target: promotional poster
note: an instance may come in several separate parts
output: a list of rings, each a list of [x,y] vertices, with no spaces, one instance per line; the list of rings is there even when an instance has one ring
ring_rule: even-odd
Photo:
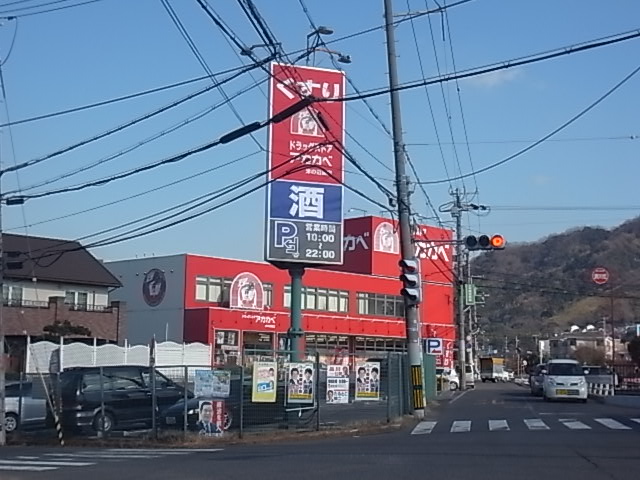
[[[380,400],[380,362],[367,362],[365,363],[356,363],[356,377],[355,400]]]
[[[277,375],[277,362],[254,362],[253,368],[252,402],[259,403],[276,403]]]
[[[196,397],[207,398],[217,397],[218,398],[227,398],[230,396],[231,380],[231,372],[227,370],[195,370],[194,389],[194,393]]]
[[[349,404],[349,367],[344,365],[327,365],[327,377],[326,400],[327,404]]]
[[[287,365],[287,376],[288,380],[287,387],[287,399],[288,403],[313,403],[315,383],[314,372],[314,363],[291,363]]]

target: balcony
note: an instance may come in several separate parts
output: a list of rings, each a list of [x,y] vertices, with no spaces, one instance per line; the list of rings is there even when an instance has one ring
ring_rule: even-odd
[[[5,323],[5,331],[7,336],[23,336],[27,335],[37,337],[43,335],[44,327],[52,324],[56,321],[63,321],[67,320],[74,325],[83,325],[91,331],[91,337],[111,341],[117,341],[124,336],[124,302],[111,302],[109,306],[95,305],[66,305],[64,297],[52,297],[47,301],[34,301],[18,299],[5,299],[3,315]]]

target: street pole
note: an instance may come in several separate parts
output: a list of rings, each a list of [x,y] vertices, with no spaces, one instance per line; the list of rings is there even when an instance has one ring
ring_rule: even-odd
[[[466,281],[468,284],[467,288],[469,289],[474,297],[470,305],[465,305],[468,312],[468,326],[467,324],[469,341],[466,345],[468,355],[466,358],[467,362],[466,363],[471,366],[473,373],[475,370],[475,354],[473,350],[474,341],[473,340],[474,335],[473,314],[473,310],[475,303],[475,292],[472,280],[470,258],[470,252],[466,251],[464,253],[466,273]]]
[[[610,323],[612,331],[612,368],[615,372],[616,349],[615,338],[614,308],[614,297],[612,293],[610,299]]]
[[[456,291],[457,295],[457,313],[456,313],[458,329],[458,364],[460,372],[460,387],[462,391],[466,390],[466,332],[464,316],[464,292],[462,250],[462,209],[460,193],[456,188],[454,204],[451,213],[456,222],[456,242],[455,247],[456,255],[456,272],[455,279],[457,287]]]
[[[5,335],[4,314],[3,310],[4,302],[4,257],[2,237],[3,237],[2,228],[2,191],[1,187],[2,171],[0,171],[0,446],[6,446],[6,433],[5,429],[6,417],[6,401],[5,397],[6,383],[5,340]],[[2,168],[0,161],[0,169]]]
[[[410,221],[410,210],[408,184],[409,180],[406,174],[406,160],[401,117],[399,93],[397,89],[398,85],[398,79],[395,44],[395,35],[393,21],[392,0],[384,0],[389,78],[391,112],[393,132],[395,166],[397,197],[398,213],[402,260],[410,262],[415,261],[414,249]],[[422,357],[417,306],[417,302],[411,302],[408,296],[404,296],[407,345],[407,349],[411,372],[412,393],[414,416],[423,417],[425,401],[423,382]],[[423,288],[420,283],[419,288]]]
[[[291,279],[290,326],[288,333],[290,343],[291,355],[292,361],[296,362],[301,361],[304,351],[304,332],[302,328],[302,280],[304,273],[304,267],[296,266],[289,267],[289,271]]]

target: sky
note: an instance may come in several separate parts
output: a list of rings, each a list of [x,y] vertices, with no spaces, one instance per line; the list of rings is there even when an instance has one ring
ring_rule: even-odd
[[[0,0],[0,17],[17,17],[0,21],[0,55],[5,98],[0,113],[0,162],[3,169],[59,151],[83,141],[82,146],[2,177],[2,192],[5,196],[40,193],[101,179],[193,149],[247,123],[268,118],[266,74],[258,69],[224,84],[225,95],[232,97],[257,82],[261,84],[231,101],[240,121],[217,88],[96,141],[86,141],[211,85],[207,79],[135,98],[40,120],[25,120],[200,77],[206,74],[160,0],[99,0],[81,5],[85,0]],[[582,225],[612,227],[638,215],[640,73],[632,77],[598,105],[554,136],[512,160],[486,172],[447,183],[448,178],[482,169],[536,142],[586,108],[639,67],[640,38],[483,75],[402,91],[401,104],[404,139],[419,182],[446,181],[423,186],[436,210],[451,201],[451,189],[466,192],[466,201],[491,207],[487,216],[465,216],[465,233],[502,233],[509,242],[530,242]],[[422,16],[395,26],[400,83],[404,83],[494,64],[587,42],[640,28],[640,3],[636,0],[540,0],[533,2],[506,0],[473,0],[437,14]],[[133,223],[148,216],[219,189],[266,168],[266,130],[161,167],[100,186],[38,198],[2,207],[3,231],[77,240],[87,244],[123,233],[156,219]],[[301,5],[305,5],[315,25],[329,26],[335,33],[324,37],[330,49],[351,56],[351,64],[340,65],[360,92],[388,87],[384,29],[341,39],[383,23],[383,0],[254,0],[255,5],[286,53],[303,51],[311,27]],[[263,189],[213,212],[152,234],[92,250],[104,260],[188,253],[258,260],[263,258],[265,194]],[[391,124],[388,95],[346,103],[347,148],[364,168],[388,188],[393,188],[393,143],[371,111],[389,128]],[[210,69],[216,73],[248,63],[194,0],[168,0]],[[237,1],[209,2],[244,46],[263,43]],[[413,184],[412,210],[435,224],[451,225],[451,214],[439,212],[436,220],[421,188]],[[346,184],[385,204],[383,192],[351,165],[346,166]],[[349,192],[345,198],[345,216],[389,213]],[[436,8],[435,0],[393,0],[397,15]],[[329,54],[317,52],[314,65],[333,69]],[[218,104],[222,105],[197,119],[192,118]],[[257,46],[254,53],[263,58],[267,50]],[[44,13],[36,12],[75,4],[71,7]],[[73,176],[57,177],[87,167]],[[169,187],[165,184],[193,176]]]

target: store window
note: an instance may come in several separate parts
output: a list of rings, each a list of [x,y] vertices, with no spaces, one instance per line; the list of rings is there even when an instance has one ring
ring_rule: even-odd
[[[217,365],[234,365],[238,363],[239,349],[239,340],[240,332],[236,330],[215,330],[215,345],[214,360]]]
[[[303,287],[302,294],[302,309],[307,310],[323,311],[344,313],[348,313],[348,305],[349,291],[329,289],[316,287]],[[290,308],[291,298],[291,285],[286,285],[284,291],[284,295],[283,299],[285,308]]]
[[[384,294],[358,292],[357,295],[358,313],[365,315],[385,316],[394,317],[404,317],[404,297]]]
[[[223,303],[227,298],[232,279],[219,277],[214,277],[198,276],[196,279],[196,300],[219,303]]]

